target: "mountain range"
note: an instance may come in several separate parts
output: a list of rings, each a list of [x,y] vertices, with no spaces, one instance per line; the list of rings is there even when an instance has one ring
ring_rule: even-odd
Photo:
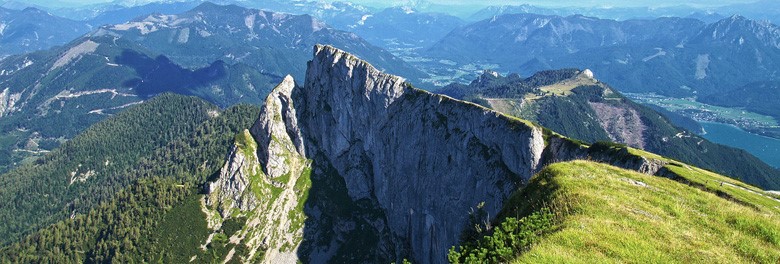
[[[583,144],[532,123],[467,102],[417,89],[402,78],[384,73],[356,57],[330,46],[316,46],[302,86],[289,75],[269,94],[259,112],[244,107],[211,114],[216,108],[196,98],[164,94],[106,120],[51,154],[43,164],[32,164],[1,177],[3,186],[16,186],[1,194],[17,198],[22,191],[36,193],[2,206],[4,238],[14,242],[0,250],[0,259],[12,262],[104,262],[195,261],[283,263],[304,262],[489,262],[571,258],[605,260],[601,253],[631,242],[652,257],[619,251],[608,258],[616,260],[699,259],[688,252],[696,249],[712,261],[772,261],[780,258],[777,242],[777,196],[753,186],[644,151],[609,143]],[[123,145],[168,130],[165,138],[120,151],[112,145]],[[75,171],[69,176],[48,171],[57,168]],[[44,202],[49,212],[26,209]],[[171,122],[178,115],[196,122]],[[713,246],[701,249],[691,238]],[[124,137],[105,132],[119,129]],[[566,244],[570,240],[590,246]],[[555,255],[565,249],[568,255]]]
[[[0,7],[0,59],[10,55],[24,53],[43,49],[47,49],[53,46],[66,44],[77,37],[82,35],[90,30],[89,25],[83,22],[74,21],[54,16],[44,11],[32,7],[21,10],[8,9]]]
[[[403,74],[411,79],[422,78],[424,74],[386,51],[368,43],[355,34],[333,29],[323,22],[308,15],[293,15],[245,8],[234,5],[223,6],[206,2],[187,12],[177,15],[150,15],[127,23],[103,27],[94,34],[99,35],[117,35],[134,41],[149,49],[165,54],[175,62],[186,67],[201,67],[215,60],[222,60],[229,63],[245,63],[263,72],[278,75],[291,73],[295,76],[304,76],[307,50],[316,43],[328,43],[361,55],[389,72]]]
[[[303,47],[320,43],[330,43],[365,56],[380,65],[385,65],[390,72],[408,73],[412,78],[421,74],[389,53],[362,40],[354,34],[335,30],[307,15],[298,16],[207,3],[180,15],[152,15],[132,22],[104,26],[60,48],[9,57],[0,63],[0,121],[3,125],[0,158],[4,171],[49,151],[99,120],[163,92],[196,95],[222,107],[227,107],[241,102],[257,104],[285,74],[303,75],[307,52]]]
[[[199,1],[184,1],[180,2],[154,2],[142,5],[128,7],[118,6],[104,10],[93,11],[96,15],[93,17],[81,18],[90,24],[96,26],[119,24],[128,22],[139,17],[151,14],[179,14],[191,10],[201,3]]]
[[[150,52],[133,42],[108,36],[90,36],[80,38],[61,48],[10,57],[0,62],[0,84],[4,88],[0,94],[0,121],[4,138],[1,155],[5,170],[15,166],[31,155],[35,156],[50,151],[60,143],[69,139],[96,122],[161,93],[168,92],[200,96],[224,107],[241,102],[259,103],[258,97],[268,92],[271,85],[282,78],[262,73],[251,67],[241,64],[227,64],[221,61],[216,61],[202,68],[191,70],[173,63],[167,57]]]
[[[696,19],[672,18],[660,18],[652,20],[638,20],[618,21],[579,16],[566,17],[528,14],[512,14],[481,21],[454,31],[427,51],[431,56],[467,63],[481,61],[499,65],[498,70],[529,74],[541,70],[574,67],[588,68],[599,73],[599,78],[626,92],[640,92],[655,93],[678,97],[696,97],[725,92],[752,82],[777,79],[775,62],[780,54],[777,44],[780,40],[777,25],[751,20],[740,16],[733,16],[708,25]]]
[[[676,17],[695,18],[710,23],[734,14],[738,14],[756,20],[766,20],[777,24],[780,20],[776,13],[780,8],[776,1],[768,0],[761,0],[752,2],[726,5],[715,7],[696,7],[684,4],[680,5],[649,7],[631,7],[605,6],[583,7],[549,7],[537,6],[529,4],[489,6],[474,13],[468,17],[468,21],[477,21],[491,18],[498,15],[527,13],[564,16],[579,15],[609,19],[620,20],[645,19],[663,17]]]
[[[694,133],[703,130],[695,121],[678,113],[633,103],[622,92],[723,105],[744,115],[758,113],[778,117],[775,62],[780,46],[780,30],[773,24],[737,16],[722,18],[714,11],[681,17],[617,20],[559,13],[586,9],[487,9],[477,15],[496,12],[471,25],[426,1],[410,1],[406,7],[376,9],[348,2],[223,0],[216,3],[184,0],[121,0],[75,8],[53,1],[48,10],[80,21],[58,18],[36,8],[5,12],[41,20],[8,19],[22,39],[73,24],[87,26],[80,35],[27,47],[15,37],[0,67],[0,201],[0,263],[504,263],[647,262],[780,263],[780,191],[780,171],[742,150],[715,144]],[[630,16],[691,11],[683,6],[658,9],[628,8],[585,10]],[[472,78],[470,82],[423,90],[429,83]],[[0,2],[0,6],[19,7],[26,3]],[[65,35],[54,30],[51,40]]]
[[[410,8],[398,7],[390,8],[368,15],[362,20],[351,27],[352,31],[369,41],[387,48],[410,48],[427,47],[433,44],[454,29],[462,26],[465,22],[456,17],[441,13],[435,13],[419,12]]]
[[[490,6],[484,8],[471,15],[468,19],[471,21],[479,21],[506,14],[534,14],[563,16],[582,15],[592,17],[597,17],[606,19],[621,20],[642,19],[664,17],[691,17],[693,16],[702,18],[715,17],[713,18],[723,17],[712,11],[683,5],[677,6],[653,7],[552,7],[544,7],[526,4],[520,5],[512,5]]]

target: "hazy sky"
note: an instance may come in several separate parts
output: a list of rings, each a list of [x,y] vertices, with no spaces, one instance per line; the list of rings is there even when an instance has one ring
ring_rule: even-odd
[[[756,0],[688,0],[684,1],[674,0],[633,0],[629,1],[623,0],[428,0],[429,2],[438,4],[459,5],[483,5],[530,4],[541,6],[612,6],[616,7],[633,6],[664,6],[679,5],[683,4],[695,6],[719,6],[738,3],[745,3],[756,2]],[[385,0],[353,0],[353,2],[376,6],[386,6],[410,1],[402,0],[389,1]],[[105,2],[109,2],[112,0],[55,0],[56,2],[80,4],[85,4]],[[52,0],[27,0],[33,2],[44,3]]]
[[[694,6],[720,6],[739,3],[751,3],[758,0],[689,0],[685,1],[675,0],[585,0],[475,0],[429,0],[429,2],[440,4],[463,5],[506,5],[529,4],[541,6],[585,6],[589,7],[594,6],[612,6],[616,7],[635,6],[668,6],[684,4]],[[359,2],[368,4],[385,3],[392,1],[370,0],[357,0],[353,2]],[[407,2],[402,0],[393,2]]]

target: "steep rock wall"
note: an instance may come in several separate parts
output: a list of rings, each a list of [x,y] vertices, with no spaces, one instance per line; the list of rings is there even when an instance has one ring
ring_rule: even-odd
[[[425,262],[443,262],[448,248],[456,243],[468,221],[468,211],[483,201],[487,212],[495,215],[501,208],[504,200],[524,181],[530,178],[539,165],[544,145],[541,129],[527,123],[501,115],[490,110],[412,88],[402,78],[385,74],[351,55],[328,46],[316,46],[314,60],[309,63],[306,82],[299,96],[303,100],[295,100],[301,113],[299,119],[303,128],[308,156],[320,152],[345,180],[350,197],[354,200],[369,199],[376,201],[385,212],[387,224],[393,234],[408,244],[415,260]]]
[[[262,182],[270,182],[281,197],[260,197],[261,205],[254,212],[255,220],[249,219],[260,231],[252,233],[268,250],[263,261],[269,263],[302,261],[317,263],[329,261],[384,262],[405,258],[422,263],[444,263],[448,249],[458,243],[460,236],[469,225],[469,212],[483,202],[485,212],[491,217],[497,215],[506,199],[546,163],[592,157],[627,168],[653,173],[652,162],[627,158],[615,158],[607,152],[592,153],[588,148],[528,122],[469,103],[415,89],[402,78],[382,73],[362,60],[329,46],[316,46],[313,59],[309,63],[304,87],[297,87],[289,76],[268,96],[259,119],[250,131],[257,144],[257,159],[261,165]],[[298,183],[310,177],[312,185],[300,187]],[[368,251],[354,250],[365,246]],[[284,240],[284,245],[273,241]]]

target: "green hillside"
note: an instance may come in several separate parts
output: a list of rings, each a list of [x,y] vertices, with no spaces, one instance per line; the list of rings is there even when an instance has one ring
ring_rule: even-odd
[[[503,211],[495,229],[483,234],[490,234],[479,239],[474,235],[460,251],[450,250],[450,260],[456,262],[566,263],[592,262],[651,263],[777,263],[780,259],[780,201],[758,189],[719,175],[686,165],[673,163],[665,167],[668,178],[647,175],[585,160],[553,164],[534,176],[528,186],[514,195]]]
[[[210,62],[207,66],[190,70],[174,63],[163,55],[154,53],[132,41],[105,36],[87,36],[75,40],[67,45],[49,50],[10,57],[0,61],[0,89],[0,101],[16,98],[6,105],[0,105],[0,173],[4,173],[23,164],[27,164],[53,150],[62,143],[74,137],[95,123],[160,94],[168,92],[197,96],[224,108],[240,103],[259,104],[270,88],[281,80],[281,76],[269,75],[242,63],[229,64],[219,60]]]
[[[22,166],[0,176],[0,198],[7,202],[0,204],[0,244],[17,241],[26,234],[79,213],[84,213],[104,202],[110,200],[121,190],[141,179],[159,177],[176,180],[184,184],[196,185],[202,183],[224,163],[224,152],[229,147],[235,133],[250,125],[259,110],[255,107],[240,105],[221,111],[215,106],[197,98],[171,94],[165,94],[113,116],[91,127],[59,148],[33,163]]]

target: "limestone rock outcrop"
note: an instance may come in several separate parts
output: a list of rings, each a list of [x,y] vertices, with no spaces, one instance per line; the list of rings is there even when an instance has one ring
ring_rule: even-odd
[[[480,106],[417,89],[400,77],[383,73],[364,61],[333,47],[317,45],[314,50],[314,59],[309,62],[305,81],[301,88],[289,76],[268,96],[259,118],[250,131],[257,145],[256,156],[260,169],[258,181],[270,183],[256,188],[271,190],[271,194],[258,198],[261,205],[251,213],[250,227],[257,228],[254,245],[263,247],[264,262],[276,263],[301,261],[319,263],[328,261],[386,263],[406,258],[418,263],[444,263],[448,248],[458,243],[460,237],[469,226],[469,212],[480,203],[488,216],[496,216],[509,196],[530,179],[533,174],[549,163],[590,157],[652,174],[656,170],[651,161],[641,162],[630,158],[613,158],[607,154],[592,153],[588,148],[536,125]],[[221,176],[227,178],[221,186],[233,186],[234,190],[227,193],[241,192],[243,185],[230,178],[242,163],[243,156],[232,155]]]
[[[217,209],[222,217],[228,216],[233,209],[244,211],[254,210],[257,206],[258,202],[257,198],[251,192],[246,190],[250,187],[250,177],[258,173],[260,166],[256,154],[257,145],[252,141],[247,142],[246,139],[251,137],[247,129],[241,134],[237,135],[236,143],[231,149],[227,157],[227,161],[221,170],[219,176],[216,181],[208,183],[206,192],[210,194],[206,198],[206,204]]]

